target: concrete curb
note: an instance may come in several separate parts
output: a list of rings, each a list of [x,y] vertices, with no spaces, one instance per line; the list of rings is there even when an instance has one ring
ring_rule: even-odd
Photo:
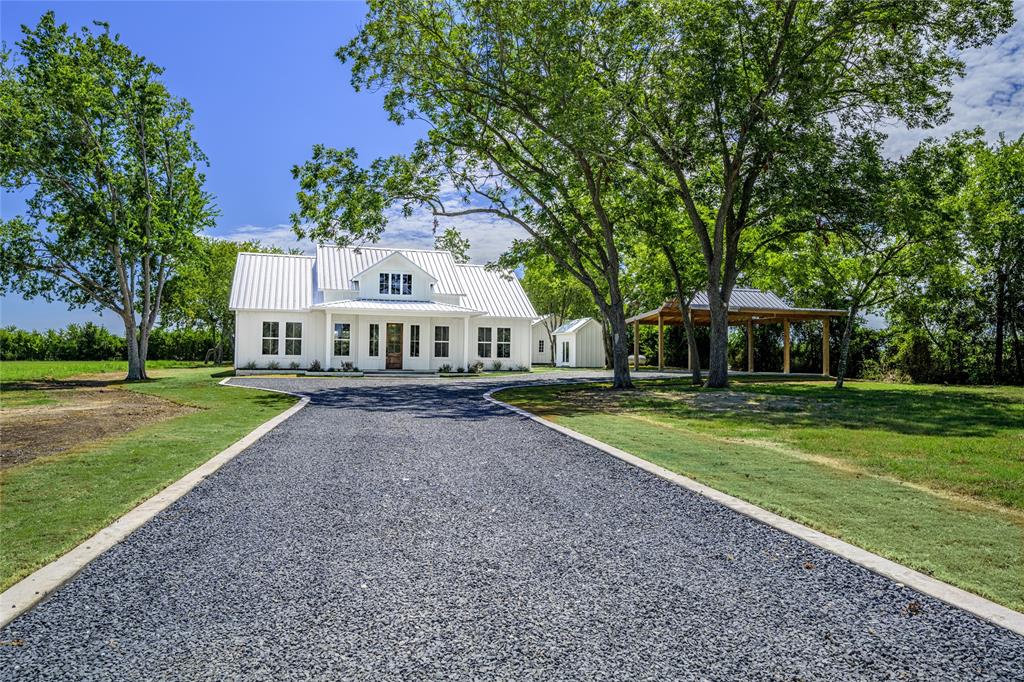
[[[512,388],[528,387],[532,384],[520,384],[492,389],[483,396],[486,400],[673,483],[717,502],[731,509],[835,554],[884,577],[945,602],[1020,635],[1024,635],[1024,614],[995,603],[982,597],[943,582],[791,520],[709,487],[694,480],[666,469],[615,447],[535,415],[523,409],[494,398],[493,393]]]
[[[187,493],[199,483],[271,430],[303,408],[309,402],[309,398],[298,394],[271,389],[259,389],[296,396],[301,399],[297,404],[260,425],[237,441],[133,509],[70,551],[26,577],[0,594],[0,627],[4,627],[54,592],[96,558],[115,545]],[[236,386],[223,379],[220,384],[228,387],[257,389],[257,387]]]

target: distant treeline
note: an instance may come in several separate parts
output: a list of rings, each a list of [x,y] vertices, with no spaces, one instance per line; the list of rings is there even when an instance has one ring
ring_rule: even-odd
[[[13,326],[0,328],[0,359],[5,361],[16,360],[103,360],[126,359],[127,355],[124,337],[113,333],[101,326],[91,323],[80,324],[70,324],[63,329],[40,331],[26,331]],[[152,329],[149,345],[149,358],[168,360],[203,360],[209,350],[216,345],[213,333],[208,330],[158,328]],[[227,343],[223,358],[230,359],[233,350]]]

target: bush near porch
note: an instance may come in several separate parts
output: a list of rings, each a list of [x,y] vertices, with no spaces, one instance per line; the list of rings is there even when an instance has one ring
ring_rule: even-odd
[[[678,380],[640,381],[636,391],[614,392],[601,385],[521,388],[503,391],[497,397],[713,487],[1018,610],[1024,609],[1024,389],[1017,387],[952,387],[854,382],[838,392],[827,382],[749,380],[734,380],[729,390],[702,390]]]

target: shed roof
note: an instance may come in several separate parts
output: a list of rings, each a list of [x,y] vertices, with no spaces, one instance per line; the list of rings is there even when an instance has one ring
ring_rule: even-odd
[[[583,318],[580,318],[566,322],[553,331],[552,335],[574,334],[581,329],[588,323],[594,321],[592,318],[587,317]]]
[[[240,253],[237,257],[229,303],[229,309],[272,310],[302,310],[311,307],[313,292],[313,269],[315,258],[307,256],[260,253]]]

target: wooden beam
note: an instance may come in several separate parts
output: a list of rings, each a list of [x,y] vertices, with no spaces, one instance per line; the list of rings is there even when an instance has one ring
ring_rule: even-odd
[[[638,371],[640,367],[639,358],[639,322],[635,320],[633,324],[634,348],[634,369]]]
[[[784,373],[786,374],[790,373],[790,321],[788,318],[783,320],[784,342]]]
[[[658,318],[658,366],[659,370],[664,369],[663,336],[663,322],[661,313],[659,313]]]
[[[747,358],[748,372],[754,373],[754,350],[753,327],[752,320],[748,318],[747,323]]]
[[[822,352],[823,361],[822,367],[823,365],[822,374],[826,376],[830,376],[830,321],[828,317],[822,319],[823,327]]]

